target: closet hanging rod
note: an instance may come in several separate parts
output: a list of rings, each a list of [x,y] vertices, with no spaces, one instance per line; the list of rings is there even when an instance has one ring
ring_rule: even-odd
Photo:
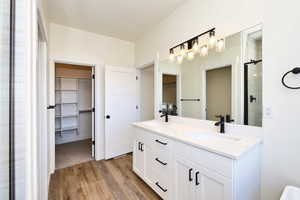
[[[200,99],[180,99],[180,101],[200,101]]]

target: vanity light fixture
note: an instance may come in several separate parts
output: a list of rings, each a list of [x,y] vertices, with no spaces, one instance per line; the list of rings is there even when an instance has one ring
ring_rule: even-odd
[[[193,39],[193,51],[196,53],[198,51],[199,47],[199,42],[197,37],[194,41]]]
[[[169,58],[171,61],[174,61],[175,57],[174,50],[172,49],[170,49],[170,53]]]
[[[183,58],[187,55],[186,54],[185,44],[181,44],[183,45],[180,45],[180,54]]]
[[[189,51],[187,55],[188,55],[188,60],[193,60],[194,59],[194,55],[195,55],[194,51]]]
[[[208,54],[208,46],[207,45],[203,45],[200,49],[200,55],[203,56],[207,56]]]
[[[219,39],[216,44],[216,51],[218,52],[222,52],[225,48],[225,39]]]
[[[210,33],[209,31],[209,41],[208,39],[209,48],[211,49],[215,47],[216,43],[215,31],[211,31]]]
[[[208,54],[209,49],[213,48],[215,47],[217,52],[220,52],[224,50],[225,46],[225,39],[221,39],[217,40],[215,35],[215,28],[213,28],[209,30],[200,34],[200,35],[194,37],[182,43],[171,48],[169,52],[170,53],[169,57],[170,61],[174,61],[176,57],[177,63],[181,63],[186,56],[188,60],[192,60],[198,52],[199,52],[201,56],[207,56]],[[208,39],[207,44],[203,44],[200,49],[200,46],[199,42],[200,37],[207,35],[205,36],[209,35]],[[174,53],[176,48],[177,49],[180,48],[177,54]]]
[[[183,60],[183,56],[179,55],[178,57],[177,55],[177,60],[178,64],[181,64]]]

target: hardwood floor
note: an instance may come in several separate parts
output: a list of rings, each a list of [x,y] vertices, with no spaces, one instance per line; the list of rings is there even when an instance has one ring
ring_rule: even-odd
[[[52,175],[50,183],[49,194],[49,200],[160,200],[161,198],[147,185],[132,171],[132,155],[128,155],[119,158],[106,161],[92,161],[80,164],[70,167],[58,170]]]

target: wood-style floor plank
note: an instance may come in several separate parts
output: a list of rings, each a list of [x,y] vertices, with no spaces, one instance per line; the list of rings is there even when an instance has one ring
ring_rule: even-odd
[[[49,200],[161,200],[161,198],[147,185],[132,171],[132,155],[127,155],[119,158],[106,161],[91,161],[66,168],[57,170],[55,172],[51,177],[49,192]]]

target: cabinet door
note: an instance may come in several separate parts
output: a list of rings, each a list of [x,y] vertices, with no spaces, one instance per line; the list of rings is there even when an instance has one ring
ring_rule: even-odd
[[[133,170],[141,177],[145,176],[144,175],[145,161],[145,153],[144,155],[145,149],[145,145],[141,142],[139,140],[135,140],[133,154]]]
[[[199,168],[195,173],[195,200],[232,200],[232,181],[229,179],[213,171],[209,170],[205,168]]]
[[[193,200],[194,198],[195,189],[194,185],[195,169],[192,163],[191,163],[187,160],[181,157],[175,156],[174,163],[174,175],[173,179],[174,187],[174,191],[173,195],[174,195],[173,199],[178,200]]]

